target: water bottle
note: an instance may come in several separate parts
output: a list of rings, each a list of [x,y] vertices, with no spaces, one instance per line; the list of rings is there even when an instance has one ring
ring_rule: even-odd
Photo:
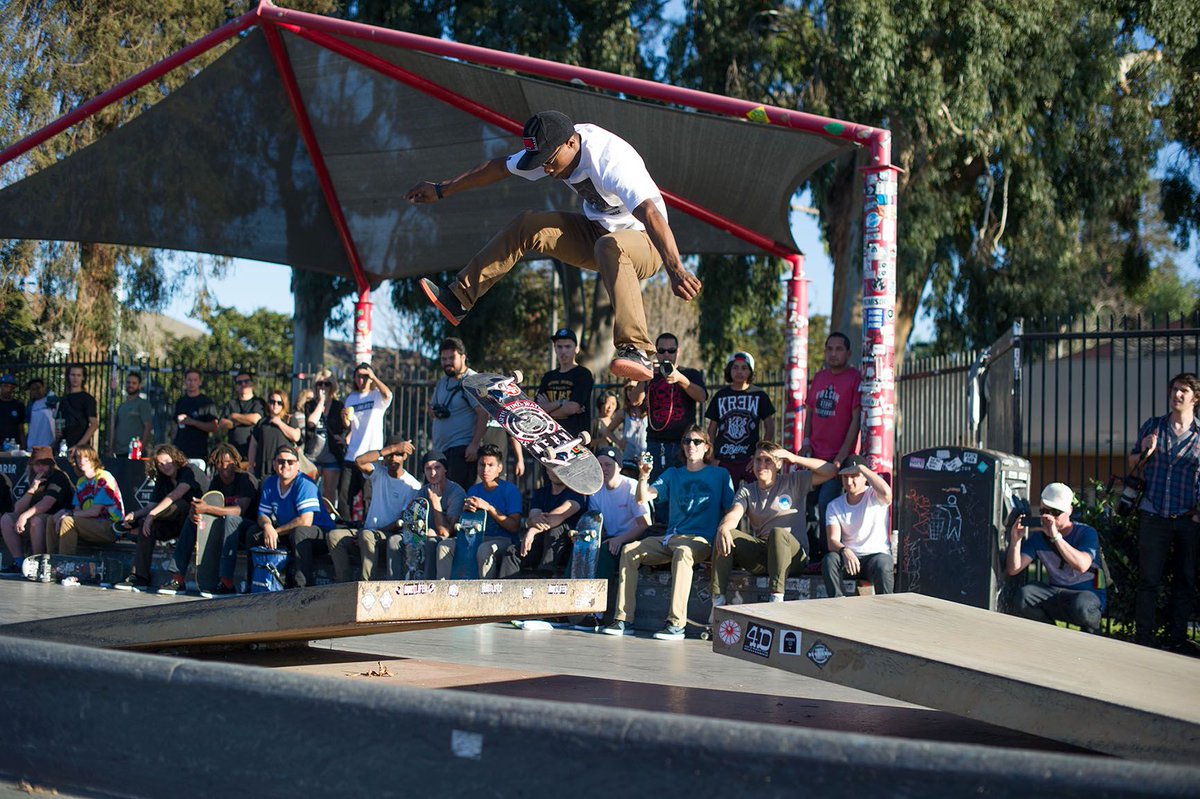
[[[4,439],[3,446],[3,451],[6,453],[12,452],[15,447],[15,443],[12,437]]]
[[[58,457],[63,458],[67,457],[68,451],[68,447],[66,443],[65,439],[60,441],[58,453]]]
[[[139,437],[135,436],[131,438],[129,446],[129,458],[132,460],[140,460],[141,456],[141,442]]]

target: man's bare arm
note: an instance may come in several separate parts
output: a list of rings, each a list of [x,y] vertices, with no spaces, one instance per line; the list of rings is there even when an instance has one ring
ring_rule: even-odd
[[[440,198],[437,190],[438,182],[423,181],[410,189],[405,195],[405,199],[412,204],[424,204],[437,202],[454,194],[490,185],[511,176],[506,164],[508,156],[496,158],[479,165],[452,179],[440,182],[441,192]]]

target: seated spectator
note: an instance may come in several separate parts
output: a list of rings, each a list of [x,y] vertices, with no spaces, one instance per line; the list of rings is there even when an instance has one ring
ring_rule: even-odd
[[[1090,526],[1072,521],[1070,517],[1075,495],[1067,485],[1055,482],[1046,486],[1041,493],[1040,516],[1025,516],[1015,519],[1009,530],[1009,541],[1005,558],[1007,576],[1012,577],[1022,573],[1036,559],[1045,569],[1048,582],[1028,582],[1020,588],[1011,614],[1052,624],[1061,621],[1078,626],[1086,632],[1098,633],[1106,598],[1105,590],[1099,587],[1099,539],[1097,531]]]
[[[571,542],[569,531],[575,527],[587,501],[585,497],[567,487],[553,471],[544,468],[545,482],[531,497],[529,514],[525,521],[525,529],[519,541],[499,549],[497,575],[501,579],[517,576],[523,572],[537,572],[540,576],[551,577],[565,574],[571,552]]]
[[[712,397],[705,415],[709,420],[708,433],[715,443],[714,462],[730,473],[736,490],[744,483],[754,479],[749,473],[750,462],[759,440],[760,424],[766,440],[774,439],[775,409],[766,392],[751,383],[754,376],[754,358],[747,352],[735,352],[729,357],[724,374],[727,384]]]
[[[827,596],[843,597],[842,582],[845,576],[857,577],[861,574],[871,581],[876,595],[893,593],[894,577],[894,564],[890,549],[888,519],[892,496],[891,488],[886,481],[867,467],[865,457],[853,455],[844,459],[839,473],[845,493],[830,502],[826,514],[826,538],[828,551],[823,560],[823,574]]]
[[[320,470],[322,496],[331,502],[337,502],[338,484],[347,448],[347,436],[349,428],[346,422],[343,403],[338,398],[338,382],[329,370],[321,370],[315,377],[313,396],[300,406],[304,419],[304,451],[309,460]]]
[[[11,482],[6,474],[0,473],[0,516],[13,512],[13,506],[12,487]]]
[[[812,488],[836,476],[836,466],[826,461],[794,455],[771,441],[758,442],[751,464],[755,478],[755,482],[743,484],[738,490],[732,506],[719,525],[714,548],[711,586],[714,606],[725,605],[729,577],[734,565],[757,574],[765,570],[769,577],[770,602],[782,602],[784,597],[786,577],[799,572],[808,560],[806,509],[806,498]],[[743,517],[748,517],[750,534],[739,530],[737,526]],[[800,470],[780,473],[784,462],[798,466]]]
[[[594,450],[610,446],[618,446],[615,431],[609,431],[617,412],[618,404],[616,396],[607,391],[600,394],[596,401],[596,413],[592,424],[591,439],[590,443]]]
[[[295,446],[285,445],[277,450],[274,460],[275,473],[262,482],[257,520],[261,534],[255,537],[267,548],[279,549],[281,544],[289,551],[288,570],[289,584],[301,588],[313,585],[313,563],[316,555],[327,550],[326,533],[334,527],[334,521],[322,505],[319,490],[312,480],[299,472],[299,453]]]
[[[70,507],[73,499],[73,491],[69,477],[58,468],[49,446],[34,446],[31,451],[29,466],[32,477],[26,493],[16,502],[12,511],[0,517],[0,527],[5,543],[14,562],[4,568],[3,573],[20,573],[20,562],[23,558],[25,546],[22,537],[28,537],[32,554],[45,554],[47,550],[46,533],[53,521],[53,515]]]
[[[483,538],[477,554],[480,578],[492,578],[495,574],[497,566],[495,555],[502,548],[518,542],[522,508],[522,499],[519,491],[515,485],[500,478],[503,471],[503,452],[493,444],[484,444],[479,447],[477,459],[477,474],[480,481],[467,488],[463,509],[464,513],[483,511],[486,516]],[[450,578],[455,548],[455,538],[449,538],[438,543],[436,571],[438,580]]]
[[[421,459],[425,480],[418,494],[430,503],[425,553],[426,577],[436,577],[437,544],[452,537],[462,514],[466,493],[460,485],[449,478],[447,455],[437,450],[431,450]],[[404,544],[402,535],[395,534],[388,537],[388,570],[394,580],[405,572]]]
[[[177,538],[191,511],[191,501],[202,494],[199,479],[185,454],[173,445],[165,444],[157,447],[146,467],[147,474],[155,480],[150,503],[137,511],[124,515],[125,527],[137,530],[135,559],[131,573],[113,587],[125,590],[145,589],[151,585],[151,570],[154,546],[158,542]]]
[[[219,491],[225,499],[219,507],[205,503],[198,497],[192,499],[190,512],[177,540],[174,555],[177,571],[162,585],[162,590],[183,590],[188,567],[193,561],[193,555],[197,540],[197,525],[202,522],[210,526],[210,536],[218,537],[221,541],[218,582],[215,586],[197,585],[199,591],[222,595],[235,593],[234,576],[239,548],[250,539],[256,527],[253,512],[258,492],[258,484],[251,475],[241,469],[240,454],[232,444],[224,443],[217,446],[209,456],[209,470],[212,476],[208,491]]]
[[[99,454],[91,447],[77,447],[74,453],[73,464],[79,478],[76,482],[72,509],[61,511],[55,518],[55,525],[48,529],[47,552],[51,554],[76,555],[78,539],[94,544],[113,544],[117,537],[112,525],[121,520],[124,514],[122,495],[115,477],[102,468]]]
[[[671,563],[672,596],[665,627],[653,636],[659,640],[682,640],[695,562],[708,561],[719,520],[733,502],[733,487],[727,472],[712,464],[711,440],[700,426],[693,425],[684,430],[681,441],[685,464],[667,469],[649,486],[652,464],[641,464],[636,499],[640,504],[656,499],[667,503],[666,535],[643,538],[625,545],[621,553],[619,572],[619,595],[613,623],[602,630],[608,635],[623,635],[632,631],[628,628],[635,614],[638,569],[642,565]]]
[[[616,448],[622,451],[622,472],[636,481],[640,460],[647,447],[647,422],[645,393],[640,391],[638,382],[627,382],[622,389],[622,406],[614,415],[609,425],[608,433]]]
[[[272,474],[274,454],[283,446],[297,446],[301,440],[301,430],[289,425],[290,416],[287,395],[281,390],[272,390],[268,394],[265,406],[267,411],[266,416],[256,423],[251,431],[247,449],[247,457],[251,472],[259,482]]]
[[[361,555],[361,580],[382,579],[385,575],[382,562],[383,548],[389,536],[399,531],[401,514],[418,494],[422,484],[404,468],[405,461],[415,451],[412,442],[393,434],[381,449],[364,452],[356,460],[356,465],[368,479],[370,500],[361,530],[338,528],[329,532],[328,545],[335,569],[335,579],[339,582],[352,581],[350,557],[350,547],[356,545]],[[385,468],[376,468],[381,460]]]

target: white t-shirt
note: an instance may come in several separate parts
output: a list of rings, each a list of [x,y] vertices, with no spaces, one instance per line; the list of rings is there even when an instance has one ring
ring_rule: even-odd
[[[631,145],[611,132],[591,124],[577,124],[574,129],[581,137],[581,154],[579,163],[567,182],[568,186],[580,195],[585,216],[609,231],[632,229],[645,230],[644,226],[630,212],[647,200],[652,200],[663,218],[667,219],[667,210],[660,191],[646,168],[643,159]],[[518,161],[526,152],[522,150],[508,158],[507,167],[511,173],[529,180],[536,180],[546,177],[545,169],[521,170],[517,168]]]
[[[32,403],[30,409],[26,448],[31,449],[36,446],[52,446],[55,438],[55,427],[54,423],[55,409],[48,406],[47,400],[54,396],[52,393]]]
[[[383,430],[384,417],[390,405],[391,400],[384,401],[381,393],[375,388],[365,394],[351,392],[344,400],[344,405],[351,410],[347,452],[344,460],[353,461],[360,455],[371,450],[381,449],[384,441]]]
[[[637,503],[635,497],[637,481],[622,475],[617,477],[619,484],[615,489],[609,489],[606,484],[599,491],[588,498],[587,510],[600,512],[603,517],[602,537],[606,539],[627,533],[639,517],[646,517],[649,524],[650,508],[648,503]]]
[[[888,517],[889,505],[884,502],[869,484],[865,494],[857,504],[850,504],[844,494],[831,501],[826,511],[827,525],[836,522],[841,532],[840,540],[844,546],[848,547],[857,555],[870,555],[890,552],[888,537]]]
[[[372,492],[371,499],[364,522],[364,528],[378,530],[396,521],[404,510],[421,489],[421,484],[414,476],[403,470],[398,478],[392,478],[381,460],[375,467],[369,478]]]

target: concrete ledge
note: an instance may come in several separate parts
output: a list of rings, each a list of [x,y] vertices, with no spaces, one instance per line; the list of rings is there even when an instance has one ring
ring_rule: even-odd
[[[802,787],[826,797],[877,795],[959,796],[984,793],[992,797],[1196,796],[1200,789],[1200,770],[1106,759],[907,741],[577,705],[314,679],[249,667],[92,649],[25,639],[0,638],[0,707],[6,708],[5,745],[0,748],[0,772],[48,786],[113,792],[124,796],[188,798],[232,795],[287,799],[299,796],[344,797],[566,795],[573,797],[626,795],[795,797]]]

